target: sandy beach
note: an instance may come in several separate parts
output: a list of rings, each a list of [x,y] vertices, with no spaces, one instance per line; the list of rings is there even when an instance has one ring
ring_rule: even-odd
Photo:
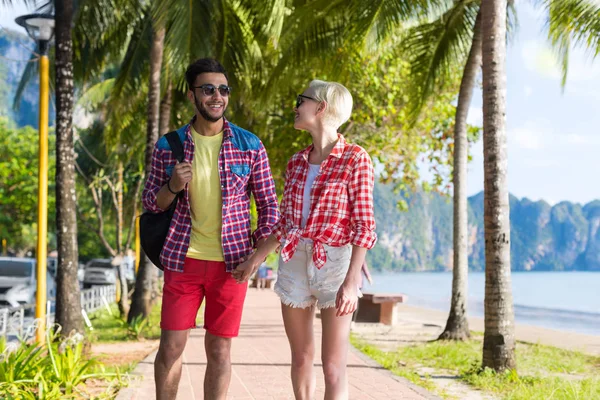
[[[383,349],[393,349],[404,342],[416,342],[436,339],[443,330],[448,314],[446,312],[403,304],[398,304],[399,323],[393,327],[377,324],[371,324],[355,323],[353,330],[364,338]],[[600,356],[600,336],[587,335],[573,332],[556,330],[533,326],[516,324],[516,331],[517,341],[547,345],[582,352],[593,355]],[[469,326],[472,331],[484,332],[484,318],[472,317],[469,320]]]

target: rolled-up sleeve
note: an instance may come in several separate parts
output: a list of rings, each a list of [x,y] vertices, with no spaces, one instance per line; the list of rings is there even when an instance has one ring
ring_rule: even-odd
[[[163,165],[162,156],[163,150],[158,148],[157,144],[155,144],[152,156],[151,166],[151,170],[145,184],[142,194],[142,203],[145,210],[155,213],[157,213],[165,211],[158,207],[156,199],[158,192],[167,181],[169,178]]]
[[[275,235],[280,243],[283,243],[286,237],[286,212],[288,200],[286,197],[286,193],[288,193],[287,186],[289,183],[290,168],[291,164],[291,159],[287,165],[286,170],[284,186],[284,191],[281,202],[279,208],[280,213],[280,217],[276,224],[274,225],[272,230],[272,234]]]
[[[252,171],[249,183],[255,200],[258,214],[257,228],[252,234],[255,245],[260,239],[265,239],[272,233],[273,227],[278,221],[280,217],[276,191],[266,151],[262,143],[261,144],[256,159],[252,167]]]
[[[351,213],[351,222],[352,238],[351,242],[353,245],[369,249],[373,248],[376,242],[377,238],[375,230],[375,223],[373,201],[374,173],[373,166],[369,154],[363,149],[357,153],[353,170],[348,187],[349,198]]]

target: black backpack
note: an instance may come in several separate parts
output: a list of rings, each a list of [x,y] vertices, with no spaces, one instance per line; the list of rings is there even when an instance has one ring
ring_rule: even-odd
[[[140,218],[140,239],[141,245],[145,253],[155,266],[162,270],[165,269],[160,262],[160,255],[167,236],[171,221],[179,199],[183,196],[183,191],[177,195],[168,209],[160,213],[152,213],[147,211],[142,214]],[[184,162],[184,152],[183,145],[176,130],[165,135],[174,156],[178,162]]]

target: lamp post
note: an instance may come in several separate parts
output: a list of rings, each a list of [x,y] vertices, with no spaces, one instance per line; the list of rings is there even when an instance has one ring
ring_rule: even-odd
[[[38,328],[36,334],[36,341],[41,344],[45,343],[47,287],[47,230],[48,200],[48,124],[49,102],[49,69],[48,48],[53,35],[54,25],[54,15],[36,13],[17,17],[15,22],[26,29],[29,36],[36,41],[40,53],[39,66],[39,149],[38,216],[38,232],[36,256],[37,260],[36,273],[37,279],[35,316],[38,323]]]

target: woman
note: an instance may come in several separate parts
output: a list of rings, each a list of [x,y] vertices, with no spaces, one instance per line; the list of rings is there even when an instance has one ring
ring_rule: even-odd
[[[281,217],[272,234],[249,259],[234,271],[234,277],[241,282],[246,280],[270,252],[282,245],[275,291],[281,299],[283,319],[292,354],[291,375],[296,399],[313,399],[315,390],[313,325],[315,308],[320,308],[322,324],[322,360],[325,379],[325,399],[348,399],[346,367],[351,317],[357,306],[361,281],[361,271],[367,250],[374,246],[376,239],[372,194],[374,182],[373,166],[368,153],[359,146],[347,143],[342,135],[337,132],[338,128],[351,117],[352,97],[346,88],[338,83],[314,80],[296,99],[294,128],[310,132],[313,144],[292,156],[287,166],[284,194],[281,205]]]

